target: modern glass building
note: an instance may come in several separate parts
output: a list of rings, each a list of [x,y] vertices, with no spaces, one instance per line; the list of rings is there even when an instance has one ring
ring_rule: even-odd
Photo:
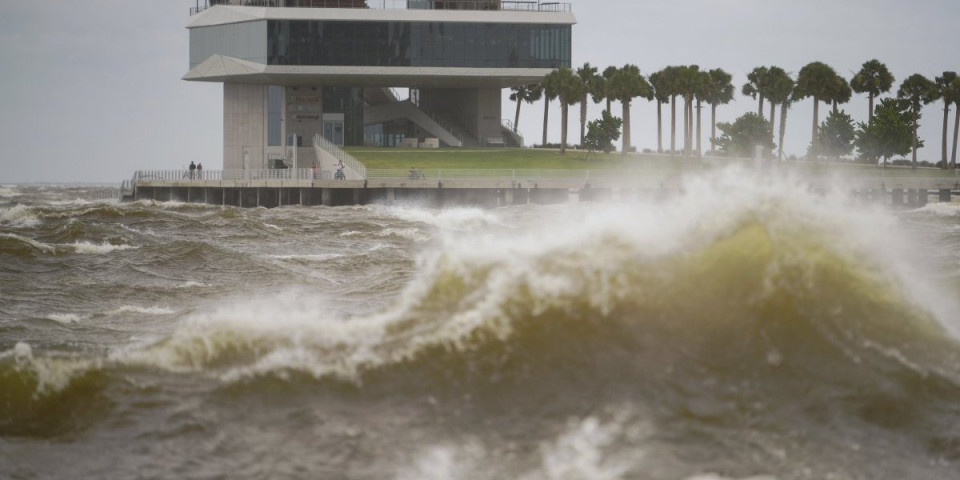
[[[257,169],[288,164],[293,146],[309,147],[316,133],[339,145],[415,145],[433,139],[446,146],[507,145],[523,142],[501,124],[501,89],[538,82],[553,69],[571,66],[571,31],[575,20],[568,4],[533,1],[448,0],[205,0],[190,11],[190,68],[184,80],[224,83],[224,169]]]

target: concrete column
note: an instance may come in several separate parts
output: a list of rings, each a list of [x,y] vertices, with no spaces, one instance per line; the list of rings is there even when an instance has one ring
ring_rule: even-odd
[[[362,201],[362,190],[358,188],[354,188],[356,189],[353,189],[353,204],[356,205],[360,205]]]
[[[395,188],[388,188],[386,192],[386,198],[388,203],[394,203],[396,199],[396,195]]]
[[[918,206],[918,190],[914,189],[907,189],[907,206],[914,207]]]
[[[322,188],[321,191],[321,201],[322,205],[327,206],[333,206],[333,200],[332,189],[328,188]]]
[[[917,199],[917,203],[918,207],[923,207],[927,205],[928,201],[929,191],[926,189],[920,189],[916,191],[918,195]]]
[[[904,199],[904,189],[892,189],[892,206],[902,206],[905,204]]]
[[[939,202],[944,202],[948,203],[951,202],[951,190],[949,189],[940,189],[939,192]]]
[[[514,193],[514,189],[506,189],[504,192],[504,204],[507,205],[514,205],[515,203]]]

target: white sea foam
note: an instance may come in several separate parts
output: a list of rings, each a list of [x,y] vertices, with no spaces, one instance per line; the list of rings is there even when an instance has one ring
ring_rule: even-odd
[[[642,451],[630,451],[628,455],[623,449],[614,448],[628,433],[641,433],[636,429],[626,429],[620,421],[612,421],[604,422],[592,416],[579,421],[570,422],[567,429],[554,440],[541,445],[542,470],[525,476],[523,480],[556,480],[573,479],[596,480],[611,480],[624,478],[630,470],[635,468],[643,461],[644,455]]]
[[[378,236],[383,237],[397,237],[418,242],[424,242],[429,240],[430,236],[421,231],[420,229],[411,227],[412,228],[388,228],[378,233]]]
[[[16,187],[0,186],[0,197],[5,198],[15,198],[21,196],[22,194]]]
[[[435,445],[422,449],[416,453],[411,465],[400,469],[394,479],[398,480],[455,480],[495,478],[489,470],[491,466],[484,464],[487,454],[486,449],[478,441],[470,440],[454,445]]]
[[[930,203],[914,211],[929,214],[940,217],[949,217],[960,216],[960,203],[943,203],[940,202],[936,203]]]
[[[206,283],[191,280],[176,286],[175,288],[180,289],[184,289],[205,288],[210,287],[210,285]]]
[[[75,324],[79,323],[87,317],[76,314],[68,313],[52,313],[54,314],[49,314],[44,318],[63,324]]]
[[[777,477],[767,475],[763,475],[739,478],[723,476],[715,473],[706,473],[704,474],[698,474],[688,478],[685,480],[778,480]]]
[[[39,224],[40,220],[35,210],[31,207],[23,205],[16,205],[11,208],[0,212],[0,224],[16,227],[31,227]]]
[[[284,230],[280,227],[276,225],[267,223],[264,223],[263,226],[267,228],[273,229],[278,231],[282,231]]]
[[[434,210],[411,207],[389,207],[387,213],[401,219],[412,222],[425,223],[443,230],[478,230],[494,225],[500,225],[504,224],[498,217],[496,212],[474,207],[459,207]]]
[[[35,396],[44,395],[61,391],[66,388],[74,377],[98,365],[98,362],[59,357],[36,357],[31,346],[24,342],[18,342],[11,350],[0,352],[0,359],[13,357],[19,371],[30,371],[34,374],[37,384],[34,392]]]
[[[328,254],[315,254],[293,255],[271,255],[270,258],[288,261],[304,261],[321,262],[336,258],[339,258],[345,256],[343,254],[332,253]]]
[[[164,307],[154,306],[147,307],[130,305],[124,305],[117,309],[109,312],[108,315],[114,315],[126,313],[136,313],[148,315],[167,315],[176,313],[176,310]]]
[[[81,254],[92,254],[97,255],[110,253],[116,251],[120,251],[139,248],[138,247],[127,245],[115,245],[104,242],[100,244],[84,241],[78,241],[73,244],[67,244],[62,246],[74,249],[75,252]]]

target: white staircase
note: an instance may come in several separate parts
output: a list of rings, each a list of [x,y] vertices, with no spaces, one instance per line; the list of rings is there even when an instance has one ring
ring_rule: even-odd
[[[344,166],[343,171],[347,180],[362,180],[366,178],[367,173],[366,166],[351,155],[347,153],[318,133],[314,136],[313,145],[321,172],[330,172],[331,178],[338,169],[338,164],[342,162]]]

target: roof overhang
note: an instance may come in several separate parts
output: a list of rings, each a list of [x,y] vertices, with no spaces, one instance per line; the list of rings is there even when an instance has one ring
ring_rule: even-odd
[[[464,68],[442,67],[373,67],[351,66],[292,66],[266,65],[215,54],[187,73],[182,79],[192,81],[292,86],[346,86],[369,87],[430,88],[504,88],[541,82],[553,69],[535,68]]]
[[[309,8],[249,7],[218,5],[192,16],[186,27],[191,28],[263,20],[315,20],[381,22],[438,22],[461,23],[551,24],[575,24],[576,20],[573,14],[568,12],[547,12],[503,10],[499,11],[439,10],[402,9],[394,10],[343,8]]]

